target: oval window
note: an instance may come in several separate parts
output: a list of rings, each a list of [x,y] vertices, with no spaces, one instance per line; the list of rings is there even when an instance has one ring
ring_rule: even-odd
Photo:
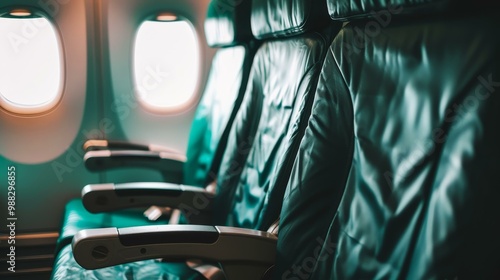
[[[59,37],[53,25],[44,17],[31,17],[31,13],[27,10],[23,13],[14,10],[5,16],[0,17],[0,62],[0,106],[8,111],[19,114],[33,114],[45,112],[53,108],[60,101],[62,94],[62,75],[63,71],[61,50]]]
[[[141,104],[150,110],[163,113],[181,109],[192,101],[197,87],[199,72],[199,49],[194,28],[186,20],[179,20],[173,15],[169,15],[169,19],[165,16],[158,16],[157,21],[146,21],[142,23],[137,32],[134,51],[134,73],[135,91]]]

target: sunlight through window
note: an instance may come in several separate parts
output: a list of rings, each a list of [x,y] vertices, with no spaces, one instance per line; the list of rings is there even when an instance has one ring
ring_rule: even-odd
[[[196,91],[199,73],[199,51],[195,31],[187,21],[180,20],[178,21],[145,21],[140,27],[135,38],[134,61],[134,76],[136,93],[144,106],[154,111],[165,112],[177,110],[190,103]]]
[[[58,103],[62,94],[62,59],[59,38],[54,27],[46,18],[40,17],[32,18],[0,17],[0,106],[11,112],[21,114],[34,114],[48,111]]]

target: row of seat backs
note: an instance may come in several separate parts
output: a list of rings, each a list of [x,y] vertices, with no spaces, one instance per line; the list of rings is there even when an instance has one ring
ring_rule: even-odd
[[[278,219],[284,193],[296,153],[307,124],[320,71],[329,45],[341,25],[329,20],[325,1],[315,0],[286,1],[268,0],[252,0],[251,5],[251,20],[252,34],[262,43],[255,55],[244,99],[233,124],[217,178],[217,194],[215,202],[214,224],[256,229],[265,231]]]
[[[247,227],[265,230],[278,218],[283,193],[298,145],[305,129],[320,68],[330,42],[338,29],[331,26],[324,1],[300,1],[295,3],[299,8],[292,9],[278,1],[246,1],[233,6],[214,0],[209,5],[205,27],[207,40],[211,47],[220,47],[214,58],[205,92],[196,113],[190,137],[183,184],[203,186],[212,181],[217,181],[218,195],[216,211],[213,223]],[[80,209],[68,209],[63,224],[59,248],[67,243],[77,230],[85,229],[79,221],[85,216]],[[260,45],[254,38],[266,41],[257,54],[248,87],[247,82],[255,50]],[[269,25],[261,25],[261,18],[272,11],[283,18],[274,17],[264,21]],[[100,223],[84,223],[94,227]],[[104,217],[103,221],[113,221],[108,217]],[[103,227],[114,224],[103,222]],[[291,19],[281,23],[282,19],[287,17]],[[252,20],[253,35],[249,28]],[[277,38],[271,42],[267,38]],[[241,101],[243,105],[239,111]]]
[[[500,85],[500,37],[496,30],[500,23],[494,10],[488,10],[486,2],[452,1],[398,1],[328,0],[328,9],[332,19],[347,22],[331,45],[324,63],[308,128],[301,145],[285,195],[281,214],[276,273],[276,279],[458,279],[495,279],[499,278],[500,220],[498,177],[500,173],[500,134],[497,121],[500,117],[498,89]]]
[[[205,187],[208,180],[213,178],[213,174],[217,172],[220,159],[225,148],[230,128],[244,96],[249,74],[257,44],[251,33],[249,12],[250,8],[250,1],[244,1],[236,6],[230,5],[222,1],[212,1],[208,8],[205,23],[205,38],[208,45],[214,48],[218,48],[213,58],[204,92],[196,110],[192,124],[187,147],[187,159],[184,165],[182,183],[187,185]],[[150,263],[151,269],[148,269],[147,262],[137,264],[144,269],[135,269],[135,264],[129,264],[122,267],[109,268],[92,271],[86,271],[77,266],[72,255],[70,243],[73,237],[78,231],[91,228],[121,227],[159,224],[167,222],[163,220],[155,221],[148,221],[141,215],[130,212],[123,212],[91,214],[82,206],[81,199],[71,201],[66,205],[61,229],[56,248],[56,259],[51,279],[77,279],[93,277],[97,279],[112,278],[118,278],[117,274],[121,274],[120,269],[131,271],[137,271],[133,278],[147,278],[157,274],[160,278],[173,276],[168,271],[174,271],[181,275],[195,275],[187,266],[179,264],[167,265],[166,273]],[[183,269],[174,269],[179,266]]]
[[[287,45],[280,39],[263,43],[256,56],[246,95],[231,132],[218,181],[222,204],[218,212],[221,223],[263,229],[272,215],[261,215],[270,211],[265,205],[278,205],[271,197],[279,198],[280,186],[288,177],[285,171],[293,159],[293,144],[300,139],[299,127],[304,127],[303,117],[298,117],[312,99],[316,86],[314,75],[324,63],[310,125],[298,156],[283,208],[279,241],[278,274],[303,273],[318,279],[337,276],[341,278],[417,278],[421,275],[441,277],[447,273],[454,274],[460,266],[478,268],[478,263],[469,254],[459,254],[456,259],[450,258],[461,241],[468,242],[466,251],[484,252],[484,246],[474,247],[472,240],[478,234],[467,230],[475,225],[485,226],[493,237],[494,222],[486,223],[497,211],[484,211],[484,207],[491,207],[487,194],[497,194],[487,180],[493,177],[498,150],[493,144],[497,139],[491,127],[498,99],[491,96],[468,116],[460,120],[470,122],[470,127],[459,122],[447,123],[449,109],[475,95],[472,77],[483,78],[487,90],[495,86],[489,73],[498,73],[489,59],[498,57],[496,37],[490,35],[496,20],[467,15],[465,23],[446,12],[431,12],[414,3],[409,6],[413,10],[431,14],[422,19],[399,17],[381,4],[372,8],[360,2],[341,2],[343,7],[362,7],[364,13],[339,13],[338,19],[349,18],[352,22],[345,26],[334,41],[325,62],[321,56],[330,42],[324,32],[307,33],[304,22],[276,18],[265,25],[267,29],[293,22],[297,25],[271,33],[255,33],[257,37],[266,38],[292,35]],[[254,1],[255,7],[272,7],[270,14],[278,13],[277,6],[299,13],[289,17],[295,19],[309,19],[311,14],[302,12],[324,1],[311,1],[304,4],[300,1]],[[436,152],[413,156],[422,139],[432,139]],[[458,201],[476,208],[475,215],[463,214],[464,205],[458,205],[459,211],[443,211]],[[284,136],[269,135],[276,128],[293,128]],[[391,15],[390,25],[383,26],[383,10]],[[485,267],[491,268],[491,256],[487,251],[480,259],[487,260]],[[455,173],[457,159],[459,168],[466,175],[453,177]],[[307,71],[300,71],[294,80],[296,65],[304,66]],[[237,200],[236,205],[227,205],[224,197]],[[372,29],[377,22],[381,31],[375,37]],[[385,177],[393,178],[391,188],[386,188]],[[339,242],[337,253],[331,253],[332,244]],[[449,43],[455,41],[458,47],[451,53]],[[447,2],[438,2],[440,9],[446,11]],[[410,155],[408,161],[401,162],[401,154]],[[418,238],[420,233],[430,233],[430,238]],[[321,256],[310,266],[310,256]],[[434,246],[422,246],[416,243],[428,241]],[[437,195],[453,196],[447,200],[438,199]],[[471,142],[454,135],[467,135]],[[482,166],[485,178],[477,175]],[[488,45],[484,56],[481,43]],[[461,53],[467,54],[466,59],[457,59]],[[435,8],[430,1],[424,7]],[[291,98],[284,91],[297,94]],[[494,137],[484,137],[483,130]],[[427,221],[440,218],[441,223]],[[264,159],[275,157],[268,164]],[[440,213],[430,215],[429,209]],[[459,220],[461,225],[449,225]],[[304,270],[294,271],[296,265]],[[456,187],[467,191],[453,191]]]
[[[246,91],[231,128],[221,162],[220,168],[215,177],[217,188],[216,210],[214,214],[214,224],[228,225],[265,230],[278,218],[284,191],[298,146],[306,127],[320,70],[329,45],[341,25],[330,22],[326,10],[326,2],[301,0],[287,3],[278,1],[255,0],[247,11],[252,11],[251,19],[253,35],[261,41],[261,45],[255,54]],[[65,271],[77,271],[64,264],[68,257],[66,250],[65,255],[59,258],[53,273],[58,277],[69,277]],[[217,86],[226,82],[222,76],[211,78],[208,86],[209,94],[217,94],[216,99],[225,98]],[[195,123],[201,123],[202,131],[212,130],[210,120],[211,112],[204,115],[203,100]],[[238,1],[239,5],[218,7],[220,1],[211,1],[209,11],[216,9],[220,12],[234,14],[246,1]],[[237,63],[227,61],[219,65],[215,60],[216,73],[226,74],[233,69],[225,68]],[[235,25],[229,24],[223,28],[217,27],[221,33],[232,29]],[[267,14],[266,25],[260,27],[254,25],[262,23],[260,17]],[[95,270],[95,275],[109,275],[109,270]],[[211,22],[209,17],[206,27],[214,24],[220,20]],[[226,19],[232,22],[235,18],[229,15]],[[122,269],[127,270],[126,265],[112,270]],[[150,271],[162,275],[168,272]],[[236,36],[221,36],[219,38],[231,38]],[[204,144],[211,141],[199,140]],[[218,137],[211,135],[210,139]]]
[[[235,117],[245,93],[249,73],[255,52],[259,45],[259,41],[271,37],[281,37],[303,33],[307,30],[322,28],[327,25],[329,21],[326,11],[326,2],[307,4],[301,2],[273,1],[224,1],[220,0],[210,2],[207,11],[207,17],[205,21],[205,31],[207,44],[212,47],[220,47],[212,62],[210,73],[203,96],[197,108],[189,137],[187,151],[187,160],[184,168],[183,184],[198,186],[205,186],[217,178],[222,156],[226,148],[228,135]],[[267,19],[269,11],[277,12],[274,17],[283,11],[290,12],[288,17]]]

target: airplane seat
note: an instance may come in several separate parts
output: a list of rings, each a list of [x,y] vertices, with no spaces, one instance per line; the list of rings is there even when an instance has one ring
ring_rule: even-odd
[[[235,117],[244,96],[252,61],[258,44],[251,34],[249,4],[245,2],[231,10],[217,4],[209,5],[205,26],[206,41],[209,46],[218,49],[213,58],[206,87],[195,114],[188,142],[187,158],[182,167],[183,176],[180,182],[172,182],[191,186],[204,187],[207,181],[217,172],[232,122]],[[76,198],[66,204],[56,251],[70,243],[75,233],[83,229],[98,228],[115,226],[119,227],[169,223],[167,219],[150,220],[144,217],[142,211],[128,210],[109,213],[90,213],[85,207],[81,198]],[[117,167],[123,164],[113,165],[113,161],[131,160],[136,161],[144,155],[149,161],[154,161],[153,155],[160,155],[166,152],[171,152],[162,147],[115,141],[103,140],[88,140],[83,147],[88,151],[85,156],[87,166],[93,163],[92,170],[99,171],[107,170],[111,166]]]
[[[275,279],[497,279],[500,261],[500,213],[498,179],[500,172],[500,134],[497,121],[500,117],[500,65],[500,37],[495,35],[500,22],[496,13],[486,2],[454,1],[423,1],[401,0],[389,5],[387,1],[329,0],[328,7],[332,19],[346,23],[332,43],[322,70],[309,127],[306,131],[286,192],[281,218]],[[339,166],[337,159],[347,159],[350,163]]]
[[[197,279],[201,276],[196,273],[186,275],[166,261],[197,258],[220,263],[226,279],[262,279],[274,262],[276,236],[275,232],[266,232],[278,218],[284,191],[300,141],[306,128],[321,68],[329,45],[340,28],[340,24],[333,23],[328,16],[324,0],[252,0],[251,19],[253,35],[262,42],[254,58],[245,97],[233,123],[219,170],[215,179],[216,193],[212,203],[203,207],[213,209],[212,223],[217,226],[172,225],[126,228],[114,228],[92,229],[81,231],[74,237],[72,247],[66,246],[56,259],[53,275],[53,279],[100,278],[156,279],[162,277],[176,279]],[[197,201],[193,201],[189,209],[201,211],[205,209],[196,208]],[[198,212],[192,211],[185,216],[196,216]],[[218,240],[225,238],[232,240],[224,243]],[[165,261],[150,260],[159,258]]]

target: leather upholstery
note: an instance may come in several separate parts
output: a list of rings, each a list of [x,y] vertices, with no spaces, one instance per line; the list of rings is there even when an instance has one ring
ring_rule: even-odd
[[[109,227],[118,227],[137,226],[158,224],[165,224],[169,221],[166,219],[160,219],[156,221],[150,221],[143,216],[143,211],[135,209],[133,210],[127,210],[110,213],[103,213],[93,214],[87,211],[84,207],[81,199],[77,198],[70,201],[65,205],[63,220],[63,225],[61,228],[57,244],[56,252],[59,252],[62,248],[71,243],[73,236],[79,231],[83,229],[87,229]]]
[[[236,102],[239,96],[243,96],[248,78],[249,71],[253,57],[254,51],[250,50],[243,46],[236,46],[234,47],[219,49],[212,62],[209,78],[206,85],[203,96],[198,106],[192,123],[191,130],[188,142],[187,159],[184,168],[183,184],[195,186],[204,186],[222,135],[231,118],[231,114],[235,114],[242,101]]]
[[[224,47],[236,45],[252,40],[252,35],[250,25],[250,16],[249,12],[251,0],[216,0],[210,2],[207,11],[207,16],[205,20],[205,25],[206,41],[210,47]]]
[[[286,191],[283,200],[283,206],[280,219],[277,262],[274,279],[309,279],[316,263],[320,260],[327,262],[328,253],[319,255],[321,249],[332,251],[332,241],[334,245],[336,240],[331,241],[324,246],[325,237],[329,226],[334,216],[343,193],[351,162],[354,147],[353,116],[351,101],[347,88],[340,72],[330,53],[323,67],[318,86],[309,124],[297,155]],[[326,277],[317,279],[331,279]]]
[[[330,20],[328,16],[325,0],[252,0],[251,25],[253,34],[256,38],[261,39],[272,37],[280,37],[301,34],[309,30],[317,30],[329,24]]]
[[[500,209],[495,201],[499,193],[495,179],[500,171],[499,131],[496,119],[500,118],[498,94],[492,93],[496,88],[488,80],[500,81],[500,70],[497,63],[500,53],[500,38],[493,35],[499,22],[483,16],[432,21],[416,20],[395,25],[384,30],[385,36],[376,37],[360,56],[353,55],[348,63],[341,46],[353,40],[355,24],[346,28],[332,48],[349,88],[354,105],[356,142],[353,162],[344,200],[338,211],[339,234],[338,255],[347,257],[335,258],[333,276],[354,278],[369,275],[377,279],[399,277],[407,279],[466,278],[484,279],[498,263]],[[318,273],[323,277],[330,269]]]
[[[215,223],[264,230],[268,228],[278,217],[291,166],[309,116],[315,89],[328,44],[338,29],[338,24],[319,32],[309,33],[302,36],[280,40],[265,42],[256,54],[245,97],[230,135],[228,147],[221,166],[230,166],[230,169],[220,169],[217,184],[217,208]],[[244,161],[243,165],[236,164]]]
[[[482,13],[463,16],[443,14],[417,18],[395,19],[377,34],[359,33],[374,21],[353,21],[343,28],[332,44],[326,59],[317,95],[327,97],[317,100],[313,110],[328,105],[324,111],[313,115],[294,169],[280,225],[278,279],[402,279],[491,279],[495,279],[500,261],[500,206],[497,201],[500,194],[497,181],[500,170],[500,134],[497,121],[500,117],[500,65],[500,36],[493,35],[500,22],[495,15]],[[347,153],[351,154],[352,160],[345,162]]]

